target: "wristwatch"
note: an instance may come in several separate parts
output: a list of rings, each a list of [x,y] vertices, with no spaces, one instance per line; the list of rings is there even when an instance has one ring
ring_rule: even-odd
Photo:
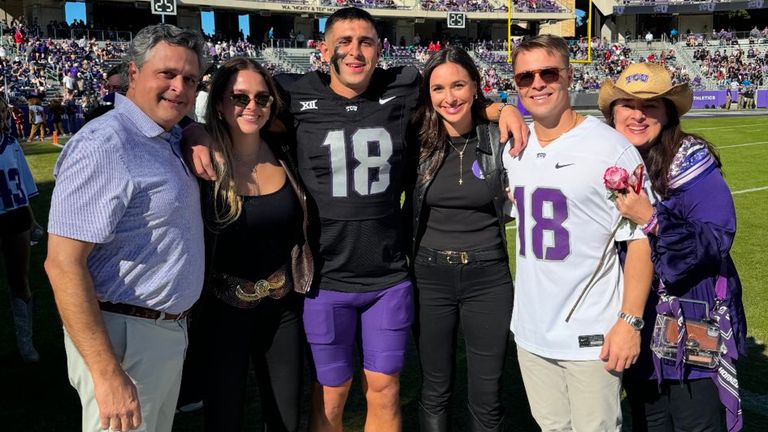
[[[618,317],[626,322],[636,330],[639,331],[644,327],[644,320],[641,318],[621,311],[618,313]]]
[[[505,102],[498,108],[498,112],[500,115],[504,108],[505,108],[509,106],[517,107],[515,106],[517,105],[510,103]]]

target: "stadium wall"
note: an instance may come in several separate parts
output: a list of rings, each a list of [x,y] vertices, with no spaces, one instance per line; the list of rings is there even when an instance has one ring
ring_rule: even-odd
[[[651,15],[618,15],[615,14],[601,18],[605,21],[600,24],[600,36],[612,41],[626,42],[624,35],[628,30],[632,35],[632,37],[643,37],[637,33],[642,32],[649,28],[657,27],[659,18],[667,18],[671,17],[671,25],[664,29],[667,36],[672,27],[676,27],[682,36],[689,30],[693,33],[711,33],[714,25],[714,19],[712,14],[684,14],[655,17]],[[656,39],[661,37],[660,31],[655,31],[653,34]],[[601,19],[597,17],[593,14],[593,19]]]
[[[693,109],[720,109],[726,102],[726,94],[727,90],[718,90],[714,91],[695,91],[693,98]],[[595,92],[588,93],[584,92],[580,93],[573,92],[569,94],[571,104],[574,108],[581,109],[597,109],[598,105],[598,94]],[[756,90],[755,99],[756,108],[768,108],[768,89]],[[517,105],[518,109],[525,115],[529,114],[520,101],[515,95],[509,95],[510,100],[505,101]],[[732,105],[735,109],[739,97],[733,92]]]
[[[678,15],[678,30],[681,35],[685,34],[689,30],[693,33],[710,33],[713,27],[713,16],[710,14],[701,14],[699,15]]]
[[[702,109],[725,106],[727,94],[730,90],[714,90],[712,91],[698,91],[694,92],[693,101],[693,109]],[[755,96],[755,105],[759,108],[764,108],[768,107],[768,90],[757,90]],[[732,97],[732,102],[733,106],[736,106],[738,99],[738,93],[735,91],[731,91]]]
[[[327,16],[336,11],[339,7],[329,6],[322,6],[318,4],[304,4],[272,3],[260,1],[232,0],[185,0],[179,5],[212,9],[237,9],[247,11],[268,11],[275,14],[279,13],[286,14],[316,14],[320,16]],[[445,20],[448,12],[442,11],[430,11],[417,8],[411,9],[373,9],[365,9],[377,18],[397,18],[412,19],[416,18]],[[574,12],[553,13],[549,14],[535,13],[514,13],[516,20],[565,20],[574,18]],[[467,12],[466,15],[469,20],[498,20],[507,18],[507,12]]]
[[[178,12],[176,16],[167,17],[166,22],[193,29],[201,30],[200,11],[213,10],[217,12],[217,31],[223,30],[223,36],[237,35],[237,29],[225,22],[219,23],[218,14],[235,15],[249,13],[253,17],[287,17],[294,22],[287,27],[308,36],[314,33],[317,18],[327,16],[336,11],[338,7],[321,5],[319,0],[309,0],[303,4],[272,2],[253,0],[177,0]],[[410,43],[417,32],[423,37],[441,33],[449,37],[464,37],[484,39],[505,40],[507,36],[507,13],[502,11],[488,12],[467,12],[467,29],[446,29],[438,23],[445,22],[448,12],[423,10],[416,6],[418,0],[411,0],[403,3],[414,7],[407,9],[367,9],[383,22],[391,39],[399,41],[402,36]],[[97,22],[104,26],[111,26],[133,31],[160,20],[159,15],[150,15],[150,0],[103,0],[105,1],[86,1],[86,19],[88,23]],[[531,13],[513,12],[513,19],[526,24],[521,27],[531,28],[529,24],[535,23],[537,32],[559,34],[566,37],[575,35],[575,0],[561,0],[561,4],[570,10],[560,13]],[[3,0],[2,5],[8,10],[10,15],[23,15],[30,24],[35,20],[43,26],[52,20],[61,21],[65,19],[61,0]],[[104,13],[111,8],[126,12],[131,18],[125,23],[127,16]],[[251,35],[260,34],[260,28],[251,28]]]
[[[4,0],[2,3],[2,7],[0,7],[0,17],[4,22],[9,23],[18,18],[22,16],[23,12],[23,0]]]

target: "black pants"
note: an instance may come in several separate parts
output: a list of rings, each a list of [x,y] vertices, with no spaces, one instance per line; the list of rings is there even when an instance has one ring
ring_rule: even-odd
[[[201,299],[192,307],[187,321],[188,327],[187,333],[189,341],[184,361],[181,384],[177,407],[181,407],[190,404],[200,402],[203,397],[205,349],[205,338],[204,307],[206,302]]]
[[[485,427],[490,429],[496,427],[503,418],[504,410],[501,401],[502,378],[508,340],[513,298],[512,280],[506,259],[458,264],[438,263],[419,254],[415,261],[415,274],[418,304],[418,324],[415,332],[422,369],[421,405],[432,414],[438,415],[446,410],[453,391],[457,330],[460,322],[465,339],[468,376],[468,401],[471,414]]]
[[[299,424],[303,349],[305,344],[301,316],[302,298],[295,294],[291,294],[280,300],[266,298],[253,309],[242,309],[230,306],[209,295],[205,309],[205,347],[204,400],[205,429],[209,431],[242,431],[247,376],[249,361],[253,362],[260,395],[263,422],[269,431],[297,431]]]
[[[709,378],[686,381],[663,380],[660,391],[655,379],[651,380],[633,377],[630,373],[624,380],[624,386],[629,400],[632,417],[632,432],[716,432],[725,430],[723,422],[724,408],[720,401],[717,389],[713,381]]]

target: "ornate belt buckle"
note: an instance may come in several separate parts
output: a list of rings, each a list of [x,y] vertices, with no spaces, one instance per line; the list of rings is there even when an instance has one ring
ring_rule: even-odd
[[[266,297],[269,293],[271,285],[269,281],[263,279],[254,283],[254,296],[257,298],[261,298]]]

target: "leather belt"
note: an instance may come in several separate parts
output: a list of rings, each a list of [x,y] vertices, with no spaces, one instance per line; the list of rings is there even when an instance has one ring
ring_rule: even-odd
[[[497,260],[506,257],[505,250],[498,248],[498,249],[474,251],[457,251],[437,250],[425,247],[421,247],[417,255],[437,263],[462,264],[467,264],[472,262]]]
[[[99,308],[103,311],[142,318],[156,320],[178,321],[187,317],[189,310],[176,314],[171,314],[143,307],[119,303],[103,302],[99,302]]]

